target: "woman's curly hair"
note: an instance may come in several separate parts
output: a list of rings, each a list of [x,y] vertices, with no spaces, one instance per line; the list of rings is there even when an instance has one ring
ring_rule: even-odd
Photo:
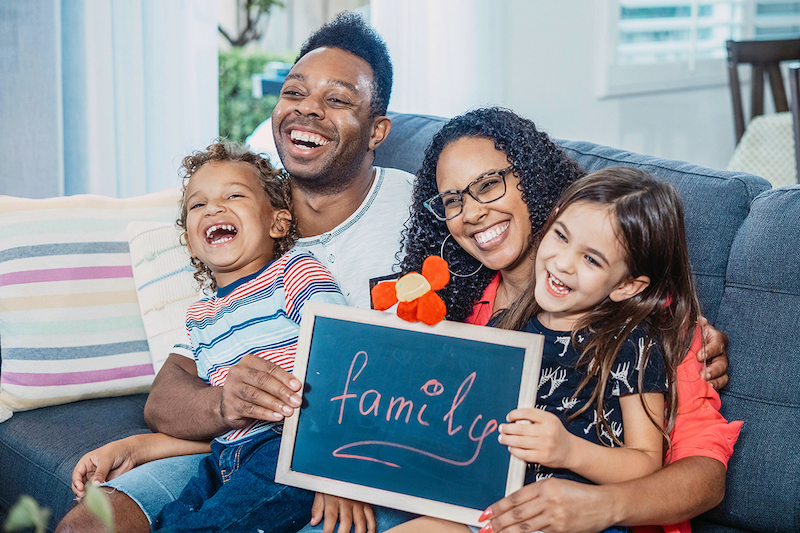
[[[414,271],[420,272],[425,258],[431,255],[439,255],[443,241],[449,234],[446,223],[437,219],[423,206],[423,202],[437,194],[436,169],[440,154],[447,145],[465,137],[492,139],[497,149],[505,153],[520,181],[519,187],[529,210],[533,241],[537,238],[551,210],[563,191],[572,183],[586,173],[543,132],[537,129],[533,122],[520,116],[508,109],[492,107],[477,109],[451,119],[434,137],[426,152],[414,186],[411,216],[404,229],[402,240],[404,256],[401,262],[402,273]],[[463,322],[471,313],[474,305],[497,272],[482,268],[475,275],[468,277],[451,277],[451,281],[439,293],[447,307],[447,319]],[[467,274],[476,270],[480,263],[449,238],[443,254],[452,272]]]
[[[186,233],[187,210],[186,199],[186,190],[191,177],[205,164],[211,162],[241,162],[252,166],[254,172],[273,209],[285,209],[292,213],[292,198],[289,177],[283,170],[274,168],[268,159],[248,150],[238,143],[219,141],[208,146],[205,151],[197,151],[183,159],[181,168],[179,172],[182,180],[182,192],[179,205],[180,213],[176,225]],[[292,215],[289,228],[285,236],[274,240],[274,258],[279,257],[290,249],[299,236],[296,218]],[[194,257],[190,260],[196,270],[194,277],[201,289],[216,290],[216,281],[212,271],[198,258]]]

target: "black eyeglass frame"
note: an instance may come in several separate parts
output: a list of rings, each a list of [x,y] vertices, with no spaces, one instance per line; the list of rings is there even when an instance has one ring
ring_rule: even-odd
[[[501,199],[507,193],[506,174],[514,171],[513,165],[503,169],[491,171],[479,176],[469,183],[466,188],[459,190],[450,190],[439,193],[423,202],[424,207],[440,221],[446,221],[456,217],[463,212],[464,203],[463,201],[465,192],[476,201],[481,204],[487,204]],[[488,177],[496,174],[500,176],[502,180],[504,189],[501,195],[493,199],[486,202],[481,201],[470,189],[476,183]],[[461,209],[456,213],[451,216],[441,217],[435,210],[432,205],[435,200],[439,199],[445,194],[452,194],[457,193],[461,202]]]

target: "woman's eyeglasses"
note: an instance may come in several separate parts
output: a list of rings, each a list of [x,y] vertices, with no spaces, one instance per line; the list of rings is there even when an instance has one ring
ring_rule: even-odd
[[[506,192],[506,184],[505,180],[506,174],[513,171],[513,165],[504,169],[490,172],[475,179],[463,191],[453,190],[442,192],[423,202],[424,206],[440,221],[445,221],[453,218],[462,213],[464,201],[464,193],[468,194],[479,203],[486,204],[500,199]]]

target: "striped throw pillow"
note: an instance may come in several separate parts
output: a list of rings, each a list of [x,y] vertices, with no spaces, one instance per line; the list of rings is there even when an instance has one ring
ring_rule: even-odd
[[[127,394],[149,390],[154,374],[134,284],[126,229],[131,220],[173,222],[176,218],[179,187],[127,200],[93,195],[82,195],[37,200],[0,196],[0,369],[0,408],[18,411],[90,398]]]
[[[188,249],[179,240],[180,232],[174,223],[144,222],[136,221],[129,224],[127,230],[134,278],[143,322],[155,372],[158,372],[175,344],[185,341],[186,309],[199,298],[199,288],[193,276],[195,269],[191,264]]]

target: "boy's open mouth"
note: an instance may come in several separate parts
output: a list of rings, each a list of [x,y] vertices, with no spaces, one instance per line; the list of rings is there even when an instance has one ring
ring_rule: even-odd
[[[293,144],[300,147],[309,148],[316,148],[320,146],[325,146],[331,142],[318,134],[317,134],[300,130],[292,130],[290,133],[290,138]]]
[[[232,240],[238,232],[237,228],[229,224],[221,224],[210,226],[205,232],[206,240],[209,244],[222,244]]]

